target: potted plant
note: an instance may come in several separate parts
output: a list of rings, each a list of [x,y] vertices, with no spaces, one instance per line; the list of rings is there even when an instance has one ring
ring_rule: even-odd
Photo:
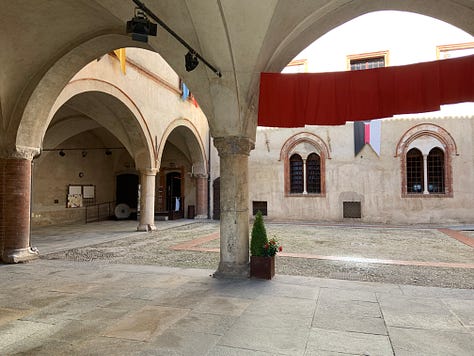
[[[275,238],[268,240],[261,211],[258,211],[256,215],[252,230],[251,236],[250,253],[251,251],[250,264],[250,276],[253,277],[267,279],[271,279],[275,273],[275,256],[277,252],[282,251],[282,248]]]

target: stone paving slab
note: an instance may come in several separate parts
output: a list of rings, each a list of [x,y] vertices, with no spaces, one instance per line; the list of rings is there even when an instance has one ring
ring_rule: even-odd
[[[218,237],[218,224],[181,221],[170,224],[158,223],[160,231],[151,233],[136,233],[136,222],[107,223],[59,229],[48,238],[48,229],[42,229],[35,239],[48,251],[64,251],[74,247],[78,254],[70,254],[76,260],[46,259],[18,265],[0,265],[0,355],[212,355],[346,355],[471,355],[474,348],[474,289],[447,288],[324,278],[307,275],[293,276],[282,274],[282,270],[299,271],[314,268],[321,270],[352,263],[351,270],[334,270],[328,275],[351,279],[353,271],[374,271],[375,263],[296,258],[297,268],[282,269],[292,257],[279,257],[277,276],[271,281],[250,279],[222,280],[211,278],[219,254],[198,249],[215,249]],[[430,263],[460,264],[467,268],[434,268],[424,271],[425,284],[457,277],[456,285],[473,286],[474,269],[465,266],[474,262],[470,240],[474,235],[463,227],[455,228],[461,235],[444,232],[430,227],[336,226],[276,224],[270,223],[279,232],[289,231],[301,234],[290,247],[330,256],[333,251],[352,253],[354,258],[376,258],[389,256],[399,242],[397,254],[407,260]],[[389,273],[420,273],[419,266],[378,266],[378,274],[385,276]],[[387,255],[376,255],[380,250]]]
[[[116,264],[100,262],[82,263],[53,260],[39,260],[26,264],[0,266],[1,297],[0,302],[0,355],[194,355],[403,355],[471,355],[474,348],[474,290],[420,287],[280,275],[269,281],[251,279],[235,280],[221,280],[210,277],[212,270]],[[60,298],[45,299],[49,293],[57,294]],[[26,308],[11,308],[12,303]],[[22,284],[28,293],[20,293]],[[16,281],[10,288],[9,281]]]

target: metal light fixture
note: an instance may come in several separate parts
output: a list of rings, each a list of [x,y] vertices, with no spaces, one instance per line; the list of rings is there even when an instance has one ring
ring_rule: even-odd
[[[199,59],[197,57],[195,52],[189,51],[185,56],[185,68],[187,72],[191,72],[192,71],[197,67],[199,63]]]
[[[132,0],[137,7],[135,11],[135,15],[133,19],[127,22],[127,33],[132,33],[132,39],[143,42],[147,42],[147,36],[150,35],[156,36],[156,24],[152,23],[148,20],[147,15],[151,18],[185,47],[189,51],[185,56],[185,69],[189,72],[195,69],[200,60],[220,78],[223,74],[218,69],[213,66],[194,49],[190,45],[149,9],[139,0]]]
[[[148,36],[156,36],[157,32],[157,25],[149,21],[148,17],[147,17],[143,11],[141,11],[137,8],[135,10],[135,14],[131,21],[127,21],[126,28],[126,32],[131,35],[132,39],[136,41],[147,43],[148,41]]]
[[[59,154],[62,158],[63,157],[67,154],[62,150],[59,152]]]

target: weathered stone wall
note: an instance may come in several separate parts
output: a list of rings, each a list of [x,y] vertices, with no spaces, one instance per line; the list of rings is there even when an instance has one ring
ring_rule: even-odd
[[[361,201],[362,217],[354,221],[381,223],[474,223],[474,191],[469,188],[474,180],[473,149],[472,141],[474,118],[414,118],[412,119],[388,119],[382,121],[381,146],[381,153],[379,157],[370,146],[366,145],[358,155],[354,155],[353,123],[338,127],[307,127],[299,129],[259,129],[257,134],[256,149],[251,152],[249,163],[250,204],[254,201],[266,201],[268,205],[268,218],[280,220],[343,221],[343,201]],[[401,157],[395,157],[397,144],[405,132],[414,126],[426,122],[441,126],[451,135],[457,146],[457,155],[452,155],[453,197],[428,196],[402,197]],[[310,132],[320,137],[330,149],[330,158],[325,161],[325,177],[326,193],[319,195],[285,195],[284,185],[285,179],[284,162],[280,160],[280,153],[283,145],[290,137],[301,132]]]

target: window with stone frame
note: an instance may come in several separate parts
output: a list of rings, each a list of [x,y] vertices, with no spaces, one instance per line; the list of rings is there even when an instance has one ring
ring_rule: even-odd
[[[402,159],[401,163],[402,185],[402,197],[453,197],[452,161],[452,157],[457,155],[457,147],[451,135],[440,126],[432,124],[425,123],[414,126],[403,135],[398,144],[396,149],[397,155]]]
[[[406,189],[408,194],[444,194],[445,190],[444,184],[445,180],[444,173],[445,169],[444,164],[444,152],[438,147],[434,147],[425,155],[417,148],[413,148],[408,151],[406,157],[406,179],[407,185]]]
[[[330,158],[329,148],[321,138],[316,135],[309,132],[301,132],[290,137],[283,145],[280,154],[280,161],[283,161],[285,176],[284,187],[286,196],[315,197],[320,197],[325,196],[325,166],[326,160]]]
[[[379,52],[374,52],[358,54],[350,55],[347,56],[347,70],[361,70],[377,68],[384,67],[388,66],[389,58],[389,51],[377,51]]]

